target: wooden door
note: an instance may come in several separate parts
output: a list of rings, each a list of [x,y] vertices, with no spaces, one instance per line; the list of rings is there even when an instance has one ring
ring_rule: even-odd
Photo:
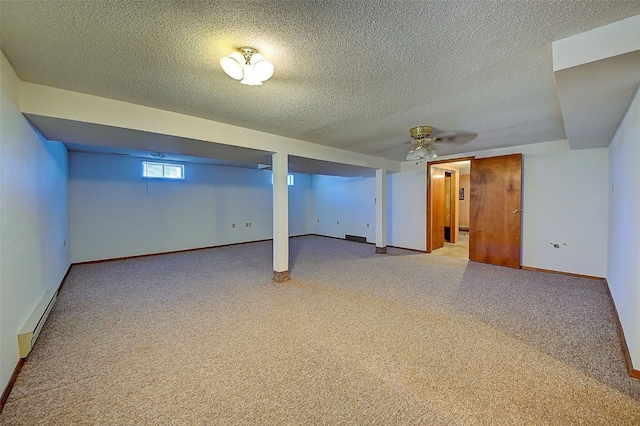
[[[471,165],[470,192],[470,209],[469,258],[474,261],[516,268],[520,268],[521,234],[521,196],[522,154],[517,154],[472,160]]]
[[[444,209],[445,195],[445,170],[433,167],[431,169],[431,204],[432,210],[431,237],[431,250],[435,250],[444,247],[444,237],[445,215]]]

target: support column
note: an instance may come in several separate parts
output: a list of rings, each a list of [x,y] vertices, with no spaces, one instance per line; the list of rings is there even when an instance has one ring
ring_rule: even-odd
[[[386,213],[387,209],[386,192],[386,169],[376,170],[375,187],[376,198],[375,211],[375,222],[376,226],[375,230],[376,248],[376,253],[385,254],[387,251],[387,224]]]
[[[288,187],[287,183],[288,169],[288,154],[279,152],[272,155],[273,182],[273,281],[280,283],[290,280],[289,269],[289,248],[288,211]]]

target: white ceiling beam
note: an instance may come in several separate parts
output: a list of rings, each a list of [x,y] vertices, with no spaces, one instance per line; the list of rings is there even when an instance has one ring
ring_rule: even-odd
[[[607,147],[611,141],[631,102],[640,82],[640,15],[553,42],[553,65],[557,91],[560,102],[566,133],[571,149],[583,149]]]
[[[401,162],[376,157],[334,148],[205,119],[130,103],[60,89],[26,82],[21,82],[20,105],[22,113],[123,128],[221,144],[274,152],[284,152],[290,155],[337,163],[376,169],[386,169],[391,172],[398,172],[401,168]]]

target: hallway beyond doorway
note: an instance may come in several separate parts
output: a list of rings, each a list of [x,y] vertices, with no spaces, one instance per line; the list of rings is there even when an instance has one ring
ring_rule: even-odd
[[[458,258],[469,259],[469,230],[459,230],[459,238],[457,243],[452,243],[445,241],[444,247],[437,249],[432,251],[431,254],[435,255]]]

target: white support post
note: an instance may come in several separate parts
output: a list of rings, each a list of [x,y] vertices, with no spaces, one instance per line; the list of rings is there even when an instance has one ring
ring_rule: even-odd
[[[288,153],[277,152],[272,155],[273,183],[273,281],[278,282],[283,282],[289,280],[289,241],[288,218],[288,186],[287,182],[288,172]]]
[[[386,169],[376,169],[375,191],[376,195],[375,203],[375,218],[376,230],[375,234],[376,244],[376,253],[380,253],[383,254],[387,252],[387,233],[386,206],[387,202],[386,197]]]

